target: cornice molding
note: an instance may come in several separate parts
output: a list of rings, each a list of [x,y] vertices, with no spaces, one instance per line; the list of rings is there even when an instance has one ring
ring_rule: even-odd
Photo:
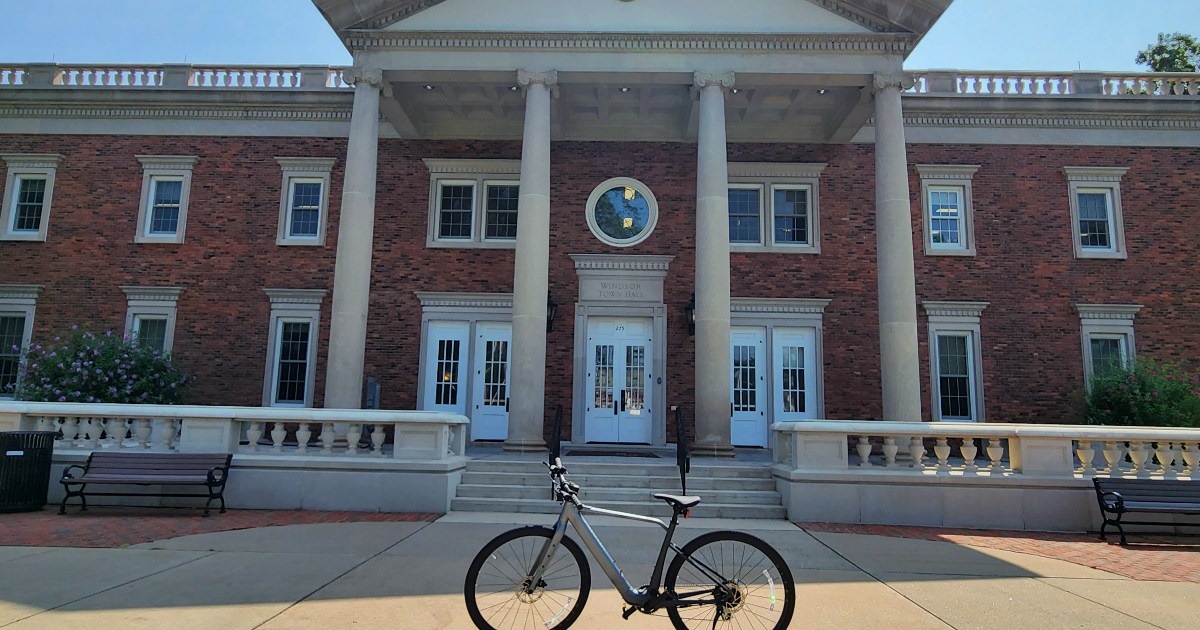
[[[275,159],[280,166],[283,172],[315,172],[330,173],[336,162],[336,158],[300,157],[276,157]]]
[[[1119,183],[1123,175],[1128,171],[1128,167],[1089,167],[1065,166],[1062,170],[1068,181],[1073,182],[1090,182]]]
[[[43,285],[11,284],[0,284],[0,299],[7,300],[11,304],[33,305],[43,288]]]
[[[939,127],[943,128],[966,127],[1011,128],[1135,129],[1178,130],[1200,130],[1200,118],[1193,116],[1164,116],[1113,114],[1044,114],[971,112],[959,114],[938,113],[934,114],[916,113],[906,113],[904,117],[905,127]],[[867,124],[874,127],[873,117]]]
[[[541,33],[447,31],[413,31],[409,32],[370,31],[349,33],[344,41],[350,49],[357,51],[399,49],[433,50],[456,49],[577,51],[619,52],[638,51],[703,51],[726,52],[736,51],[771,52],[834,52],[842,54],[907,54],[911,49],[912,36],[904,34],[756,34],[668,33],[594,33],[549,32]]]
[[[756,298],[734,297],[730,299],[730,314],[738,313],[742,314],[746,313],[761,314],[765,313],[776,314],[792,313],[797,314],[812,314],[823,315],[825,307],[830,303],[831,299],[805,298]]]
[[[57,167],[66,156],[59,154],[40,154],[18,153],[0,153],[0,159],[5,163],[8,168],[21,168],[52,169]]]
[[[166,103],[131,103],[127,104],[81,105],[18,105],[0,106],[0,118],[77,118],[100,119],[195,119],[273,121],[350,121],[352,108],[350,104],[337,108],[307,108],[302,105],[293,105],[262,107],[245,106],[223,107],[179,106]]]
[[[418,13],[445,1],[446,0],[411,0],[402,3],[393,10],[361,22],[362,27],[373,29],[381,29],[401,21]]]
[[[666,272],[675,256],[665,255],[619,255],[597,254],[568,254],[575,263],[576,270],[610,270],[633,271],[653,271]]]
[[[431,174],[484,174],[511,175],[520,174],[521,161],[505,159],[462,159],[440,158],[421,158]]]
[[[979,165],[946,165],[918,164],[914,166],[922,179],[952,180],[959,180],[970,181],[975,173],[982,167]]]
[[[930,318],[944,317],[967,318],[979,319],[983,310],[991,303],[985,302],[951,301],[937,301],[927,300],[922,302],[922,306]]]
[[[1132,321],[1144,305],[1128,304],[1076,304],[1075,308],[1081,320],[1109,320]]]
[[[135,155],[136,159],[147,169],[152,169],[161,170],[165,169],[172,170],[192,170],[194,166],[199,160],[199,156],[163,155]]]
[[[803,178],[814,179],[819,178],[823,170],[827,167],[827,163],[780,163],[758,162],[728,162],[728,177],[788,178]]]
[[[820,7],[845,19],[856,23],[875,32],[883,32],[891,30],[893,27],[888,23],[881,21],[845,5],[841,0],[808,0],[813,4]]]
[[[184,289],[180,287],[153,287],[131,286],[121,286],[122,291],[127,295],[128,302],[161,302],[175,304],[180,296]]]
[[[264,288],[263,290],[268,296],[272,305],[279,304],[289,304],[320,305],[323,301],[324,297],[327,292],[325,289],[294,289]]]
[[[476,309],[485,308],[505,310],[512,310],[512,293],[446,292],[438,292],[416,291],[415,294],[418,298],[423,308],[437,307],[448,308],[467,308]]]

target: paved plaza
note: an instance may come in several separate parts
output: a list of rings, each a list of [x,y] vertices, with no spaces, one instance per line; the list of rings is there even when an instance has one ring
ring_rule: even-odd
[[[445,516],[236,510],[204,519],[195,510],[95,508],[60,516],[51,511],[0,516],[0,627],[21,629],[52,628],[264,628],[471,628],[461,598],[463,578],[472,556],[489,538],[517,524],[550,523],[552,516],[453,512]],[[956,530],[688,519],[678,537],[684,541],[705,530],[736,527],[766,539],[786,557],[797,581],[795,628],[1195,628],[1200,614],[1200,538],[1133,538],[1128,549],[1103,544],[1086,535]],[[648,575],[660,529],[597,517],[592,522],[631,581]],[[619,597],[593,563],[593,591],[577,628],[668,628],[668,619],[639,615],[622,622]]]

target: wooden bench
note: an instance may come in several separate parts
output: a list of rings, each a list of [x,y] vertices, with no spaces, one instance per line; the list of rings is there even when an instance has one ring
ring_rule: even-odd
[[[87,510],[86,496],[149,496],[172,497],[207,497],[203,516],[208,517],[211,503],[219,499],[221,514],[226,512],[223,494],[232,458],[231,454],[192,454],[125,451],[95,451],[89,457],[85,466],[73,465],[65,469],[61,481],[66,492],[60,507],[60,514],[64,514],[68,499],[79,496],[83,512]],[[132,485],[201,486],[207,489],[207,493],[148,492],[90,491],[88,485]]]
[[[1100,532],[1100,540],[1106,540],[1105,531],[1108,525],[1114,525],[1120,533],[1120,544],[1127,544],[1123,524],[1174,526],[1194,526],[1189,523],[1174,523],[1122,520],[1126,513],[1150,513],[1200,515],[1200,480],[1129,479],[1094,477],[1093,481],[1104,522]]]

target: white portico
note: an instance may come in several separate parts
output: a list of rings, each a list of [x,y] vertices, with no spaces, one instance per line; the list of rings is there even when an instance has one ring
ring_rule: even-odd
[[[903,59],[949,4],[949,0],[749,0],[739,3],[705,0],[689,3],[687,13],[665,0],[577,2],[547,0],[315,0],[355,56],[355,104],[346,166],[326,388],[327,407],[355,407],[360,396],[369,298],[376,145],[380,137],[429,140],[521,140],[511,312],[506,449],[541,450],[546,413],[547,317],[550,235],[554,141],[653,141],[695,144],[694,399],[696,452],[731,455],[731,302],[730,259],[728,142],[847,143],[874,117],[878,278],[883,414],[890,420],[920,421],[921,407],[908,175],[900,94],[908,85],[902,67]],[[637,436],[636,442],[663,443],[667,403],[660,376],[671,364],[662,341],[667,333],[660,280],[657,299],[616,305],[647,336],[645,365],[614,359],[613,369],[648,371],[646,396],[653,411],[645,428],[632,416],[613,426]],[[597,303],[588,303],[582,283],[575,319],[575,357],[573,410],[578,419],[597,396],[585,365],[597,349],[578,340],[612,322]],[[573,427],[572,440],[625,441],[597,425]],[[609,175],[637,179],[635,163]],[[637,254],[616,242],[612,254]],[[611,339],[627,349],[635,336]]]

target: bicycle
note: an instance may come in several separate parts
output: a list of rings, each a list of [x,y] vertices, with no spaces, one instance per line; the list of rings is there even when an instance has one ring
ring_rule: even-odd
[[[540,627],[555,630],[567,628],[577,620],[587,601],[591,583],[590,568],[578,543],[564,534],[570,523],[628,606],[621,614],[627,621],[634,612],[653,614],[664,609],[675,628],[716,628],[720,626],[785,629],[789,624],[795,607],[795,588],[790,570],[780,554],[759,538],[737,531],[716,531],[700,535],[680,548],[672,540],[680,517],[701,502],[700,496],[652,495],[673,507],[669,524],[660,519],[585,505],[578,497],[580,486],[566,479],[567,471],[558,458],[549,465],[555,499],[563,505],[555,527],[531,526],[509,530],[487,543],[474,558],[466,575],[464,591],[468,613],[478,628],[496,630]],[[647,586],[633,588],[584,517],[585,512],[656,524],[666,532]],[[663,570],[668,550],[675,553],[664,575]]]

